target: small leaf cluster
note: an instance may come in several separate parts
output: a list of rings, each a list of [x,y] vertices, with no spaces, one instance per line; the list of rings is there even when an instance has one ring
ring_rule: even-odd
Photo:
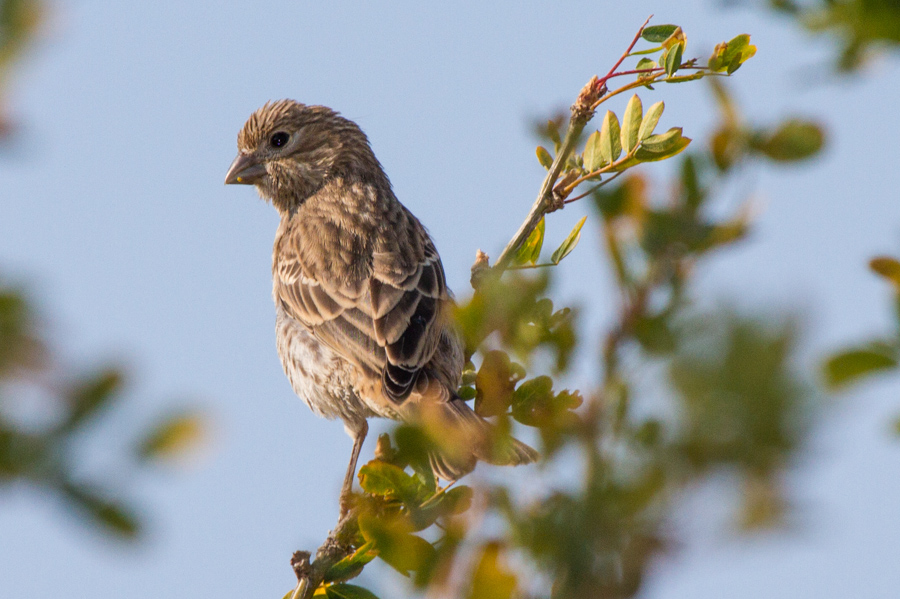
[[[669,159],[684,151],[691,142],[680,127],[672,127],[661,133],[655,132],[664,110],[664,102],[656,102],[645,111],[640,97],[634,94],[627,104],[621,118],[611,109],[605,112],[599,129],[589,134],[580,152],[573,149],[579,144],[584,123],[570,121],[565,138],[561,137],[561,120],[552,118],[538,132],[553,143],[554,153],[542,146],[537,146],[536,155],[540,164],[549,171],[548,179],[553,185],[553,198],[544,205],[540,220],[534,221],[526,237],[517,241],[511,266],[503,267],[518,269],[557,265],[574,248],[578,241],[583,221],[576,226],[547,263],[538,264],[545,228],[543,215],[584,197],[591,192],[571,196],[582,184],[591,183],[593,191],[607,184],[626,171],[641,164]],[[675,25],[644,26],[635,40],[612,71],[602,79],[596,79],[582,91],[582,102],[590,102],[588,119],[600,105],[613,97],[638,87],[654,90],[652,83],[679,83],[709,77],[730,75],[755,54],[756,48],[750,44],[749,35],[740,35],[717,46],[706,66],[697,66],[697,59],[683,60],[687,38],[682,28]],[[765,139],[759,136],[753,138],[756,144],[776,153],[797,139],[796,130],[787,131],[789,139]],[[633,80],[612,91],[608,85],[615,77],[634,76]],[[625,59],[631,57],[638,58],[633,70],[617,70]],[[656,45],[646,49],[636,50],[635,45],[639,38]],[[583,105],[572,113],[582,114],[585,109]]]
[[[535,277],[510,276],[503,279],[494,279],[481,286],[468,301],[460,303],[455,312],[455,318],[464,342],[467,359],[471,357],[489,337],[496,339],[527,366],[538,349],[548,353],[556,371],[567,369],[575,344],[575,310],[568,308],[556,309],[551,299],[543,297],[551,280],[548,273]]]

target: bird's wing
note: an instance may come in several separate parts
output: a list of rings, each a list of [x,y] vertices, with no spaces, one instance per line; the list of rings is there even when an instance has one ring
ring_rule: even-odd
[[[307,240],[279,244],[274,265],[275,297],[289,315],[306,325],[322,342],[370,375],[381,376],[384,393],[394,402],[400,403],[409,395],[423,367],[431,360],[440,339],[449,300],[443,268],[437,252],[421,225],[410,215],[419,238],[414,248],[405,248],[395,242],[363,244],[373,249],[345,261],[317,259]]]

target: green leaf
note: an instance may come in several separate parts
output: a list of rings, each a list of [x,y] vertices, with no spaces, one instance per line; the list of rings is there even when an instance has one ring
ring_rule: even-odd
[[[472,575],[472,588],[468,599],[511,599],[515,594],[518,583],[516,576],[506,567],[502,555],[502,547],[496,541],[485,545],[478,563]]]
[[[393,518],[377,517],[363,514],[358,519],[361,534],[367,542],[374,541],[375,547],[380,558],[402,574],[409,576],[410,571],[416,571],[429,562],[435,552],[434,547],[423,538],[410,534],[412,527],[411,523],[402,518]]]
[[[657,63],[653,60],[645,57],[639,60],[635,67],[635,70],[650,70],[658,68]],[[651,74],[650,72],[640,74],[639,77],[645,77]]]
[[[663,355],[674,351],[677,347],[675,334],[672,329],[667,314],[659,315],[645,315],[638,318],[634,325],[634,333],[635,337],[645,351],[652,355]]]
[[[378,460],[373,460],[360,468],[358,476],[362,489],[370,494],[399,499],[405,502],[415,502],[419,494],[419,487],[414,478],[396,465]]]
[[[553,159],[549,152],[545,148],[541,146],[537,146],[536,150],[536,154],[538,159],[540,163],[545,169],[549,170],[553,162]]]
[[[583,155],[583,164],[586,171],[591,172],[600,168],[605,165],[600,147],[600,133],[595,131],[588,137]]]
[[[684,45],[681,43],[676,43],[664,51],[660,58],[660,62],[669,77],[673,76],[677,71],[681,64],[684,49]]]
[[[376,595],[367,589],[356,585],[342,583],[326,587],[325,592],[326,599],[379,599]]]
[[[154,426],[139,445],[138,454],[143,459],[165,459],[177,456],[197,445],[204,435],[204,424],[203,419],[199,414],[191,413],[184,413],[167,417]]]
[[[750,44],[750,36],[745,34],[737,36],[728,42],[724,42],[717,45],[708,62],[708,67],[715,72],[720,72],[725,71],[730,75],[736,71],[745,62],[755,55],[757,48]]]
[[[462,400],[467,401],[474,399],[476,396],[476,389],[472,386],[463,386],[458,389],[457,393]]]
[[[551,262],[558,265],[560,261],[572,252],[577,245],[580,239],[581,230],[588,217],[584,216],[578,222],[563,242],[553,253],[551,257]]]
[[[103,495],[96,490],[90,487],[67,482],[63,485],[62,490],[66,497],[76,506],[109,531],[119,536],[132,539],[138,535],[140,527],[137,517],[124,505]]]
[[[372,561],[378,554],[374,549],[375,545],[374,541],[369,541],[362,545],[352,554],[348,556],[331,566],[326,572],[324,576],[324,582],[332,582],[350,579],[357,575],[361,572],[365,565]]]
[[[872,259],[869,264],[871,270],[877,274],[891,282],[900,291],[900,261],[890,256],[880,256]]]
[[[650,162],[662,160],[673,156],[684,150],[691,142],[690,138],[682,137],[682,128],[673,128],[663,134],[653,135],[644,139],[635,156],[640,162]]]
[[[620,141],[620,128],[618,119],[612,111],[607,111],[602,124],[600,132],[600,140],[599,144],[601,157],[604,163],[610,163],[616,160],[621,153],[622,148]]]
[[[666,152],[676,146],[678,141],[682,136],[682,128],[675,127],[668,130],[666,133],[650,136],[642,141],[642,147],[649,152],[658,154]]]
[[[558,146],[561,144],[561,140],[559,132],[559,125],[556,121],[552,120],[548,120],[546,129],[547,133],[556,146]]]
[[[123,380],[121,372],[114,369],[109,369],[98,373],[87,379],[79,382],[69,393],[70,414],[63,428],[71,429],[99,413],[112,402],[122,386]]]
[[[643,115],[643,109],[641,100],[637,95],[633,95],[626,107],[623,117],[621,133],[621,145],[624,152],[628,153],[637,146],[639,140],[639,131],[641,126]]]
[[[552,390],[553,380],[547,376],[539,376],[522,383],[516,390],[513,396],[512,414],[515,419],[523,424],[530,426],[540,426],[546,418],[547,406],[552,400],[553,396]]]
[[[895,368],[897,364],[896,350],[879,344],[874,344],[868,347],[854,349],[838,353],[829,358],[825,366],[825,374],[826,384],[833,390],[840,389],[876,373]]]
[[[441,504],[443,509],[446,509],[448,514],[461,514],[467,511],[471,506],[473,499],[473,490],[467,486],[457,486],[445,492]]]
[[[657,25],[645,27],[641,34],[642,38],[649,42],[657,43],[661,43],[667,40],[679,27],[676,25],[667,24],[665,25]]]
[[[814,123],[797,119],[790,119],[781,125],[774,133],[758,132],[750,138],[750,143],[753,148],[762,153],[770,159],[781,162],[791,162],[807,159],[819,153],[824,146],[825,138],[823,129],[818,125]]]
[[[646,111],[638,133],[639,140],[643,141],[652,134],[664,110],[664,102],[660,101],[655,103]]]
[[[515,261],[517,264],[536,263],[540,255],[544,238],[545,230],[545,219],[542,217],[538,224],[526,240],[517,251]]]

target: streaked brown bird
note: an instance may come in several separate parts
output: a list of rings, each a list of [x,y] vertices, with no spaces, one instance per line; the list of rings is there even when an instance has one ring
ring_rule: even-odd
[[[439,477],[452,481],[471,471],[478,459],[497,464],[525,464],[537,459],[535,450],[511,438],[499,444],[490,441],[491,425],[478,416],[457,394],[464,359],[460,341],[448,319],[452,304],[440,258],[424,226],[396,199],[389,181],[360,127],[327,107],[306,105],[290,100],[272,101],[253,113],[238,135],[239,153],[227,173],[225,184],[254,184],[263,198],[272,202],[281,216],[273,251],[273,294],[276,310],[277,349],[286,374],[295,392],[319,416],[342,419],[354,443],[341,494],[343,506],[349,495],[359,453],[368,429],[367,418],[377,416],[409,422],[434,417],[447,433],[458,432],[458,448],[431,455],[432,468]]]

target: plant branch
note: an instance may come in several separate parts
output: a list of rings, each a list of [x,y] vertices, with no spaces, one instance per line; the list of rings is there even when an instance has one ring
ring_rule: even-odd
[[[555,198],[554,187],[568,159],[574,151],[577,143],[587,123],[593,117],[596,106],[599,105],[607,91],[606,81],[615,75],[616,71],[633,49],[650,19],[649,16],[638,31],[626,50],[615,64],[603,78],[594,77],[585,85],[571,109],[571,116],[565,136],[542,184],[539,193],[526,218],[516,233],[504,249],[493,267],[488,268],[486,264],[477,262],[473,270],[473,284],[477,289],[478,283],[484,278],[474,276],[476,270],[488,270],[498,276],[508,269],[517,250],[525,241],[545,214],[563,205],[564,197]]]
[[[352,509],[339,520],[335,528],[316,552],[315,560],[310,562],[310,552],[296,551],[291,560],[291,564],[296,574],[298,581],[297,586],[291,595],[291,599],[310,599],[323,582],[326,574],[335,564],[353,553],[352,543],[358,532],[358,514],[356,509]]]

